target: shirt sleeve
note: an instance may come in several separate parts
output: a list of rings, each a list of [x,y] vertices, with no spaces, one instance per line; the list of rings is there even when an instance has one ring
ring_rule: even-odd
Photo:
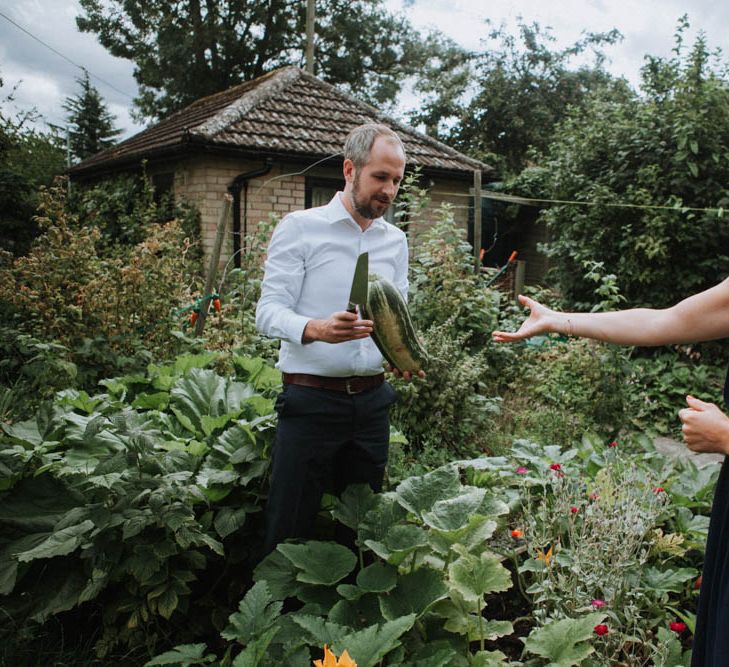
[[[394,277],[394,283],[396,287],[407,302],[409,285],[408,280],[408,271],[409,255],[406,235],[402,234],[400,238],[400,245],[397,256]]]
[[[301,344],[305,326],[311,318],[296,313],[295,308],[300,296],[305,273],[305,259],[303,241],[295,219],[287,215],[276,227],[269,244],[261,293],[256,310],[256,327],[262,334],[297,344]]]

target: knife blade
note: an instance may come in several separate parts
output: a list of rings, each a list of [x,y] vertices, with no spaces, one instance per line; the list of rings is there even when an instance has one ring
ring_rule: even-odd
[[[356,312],[356,307],[366,303],[368,292],[368,252],[363,252],[358,257],[356,264],[348,302],[347,311],[352,313]]]

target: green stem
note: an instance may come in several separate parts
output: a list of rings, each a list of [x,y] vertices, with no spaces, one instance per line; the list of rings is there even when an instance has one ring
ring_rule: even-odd
[[[359,564],[360,570],[364,569],[364,563],[363,552],[362,547],[358,545]]]
[[[410,569],[410,573],[411,573],[415,570],[416,560],[417,548],[412,552],[412,557]]]
[[[519,566],[516,554],[513,550],[511,553],[511,557],[514,564],[514,570],[516,575],[517,585],[520,592],[525,601],[530,603],[531,601],[525,590],[523,578],[522,574],[519,571]]]
[[[481,610],[480,605],[480,598],[476,603],[477,608],[476,610],[478,618],[478,622],[480,645],[480,650],[483,652],[485,649],[485,643],[483,631],[483,619]]]

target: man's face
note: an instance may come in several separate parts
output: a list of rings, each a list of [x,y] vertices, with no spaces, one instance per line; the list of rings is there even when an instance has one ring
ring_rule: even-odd
[[[351,196],[351,203],[356,213],[368,221],[382,216],[395,199],[404,174],[405,158],[401,146],[394,140],[381,136],[375,140],[370,153],[370,159],[363,167],[357,168],[349,161],[345,161],[345,176],[347,180],[347,189]]]

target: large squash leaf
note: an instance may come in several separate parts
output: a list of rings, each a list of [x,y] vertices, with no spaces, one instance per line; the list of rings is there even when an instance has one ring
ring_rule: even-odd
[[[547,659],[555,667],[572,667],[579,664],[594,651],[594,647],[586,642],[594,636],[594,627],[606,617],[604,613],[596,612],[574,619],[565,619],[554,621],[531,633],[525,643],[525,649],[529,652]]]

